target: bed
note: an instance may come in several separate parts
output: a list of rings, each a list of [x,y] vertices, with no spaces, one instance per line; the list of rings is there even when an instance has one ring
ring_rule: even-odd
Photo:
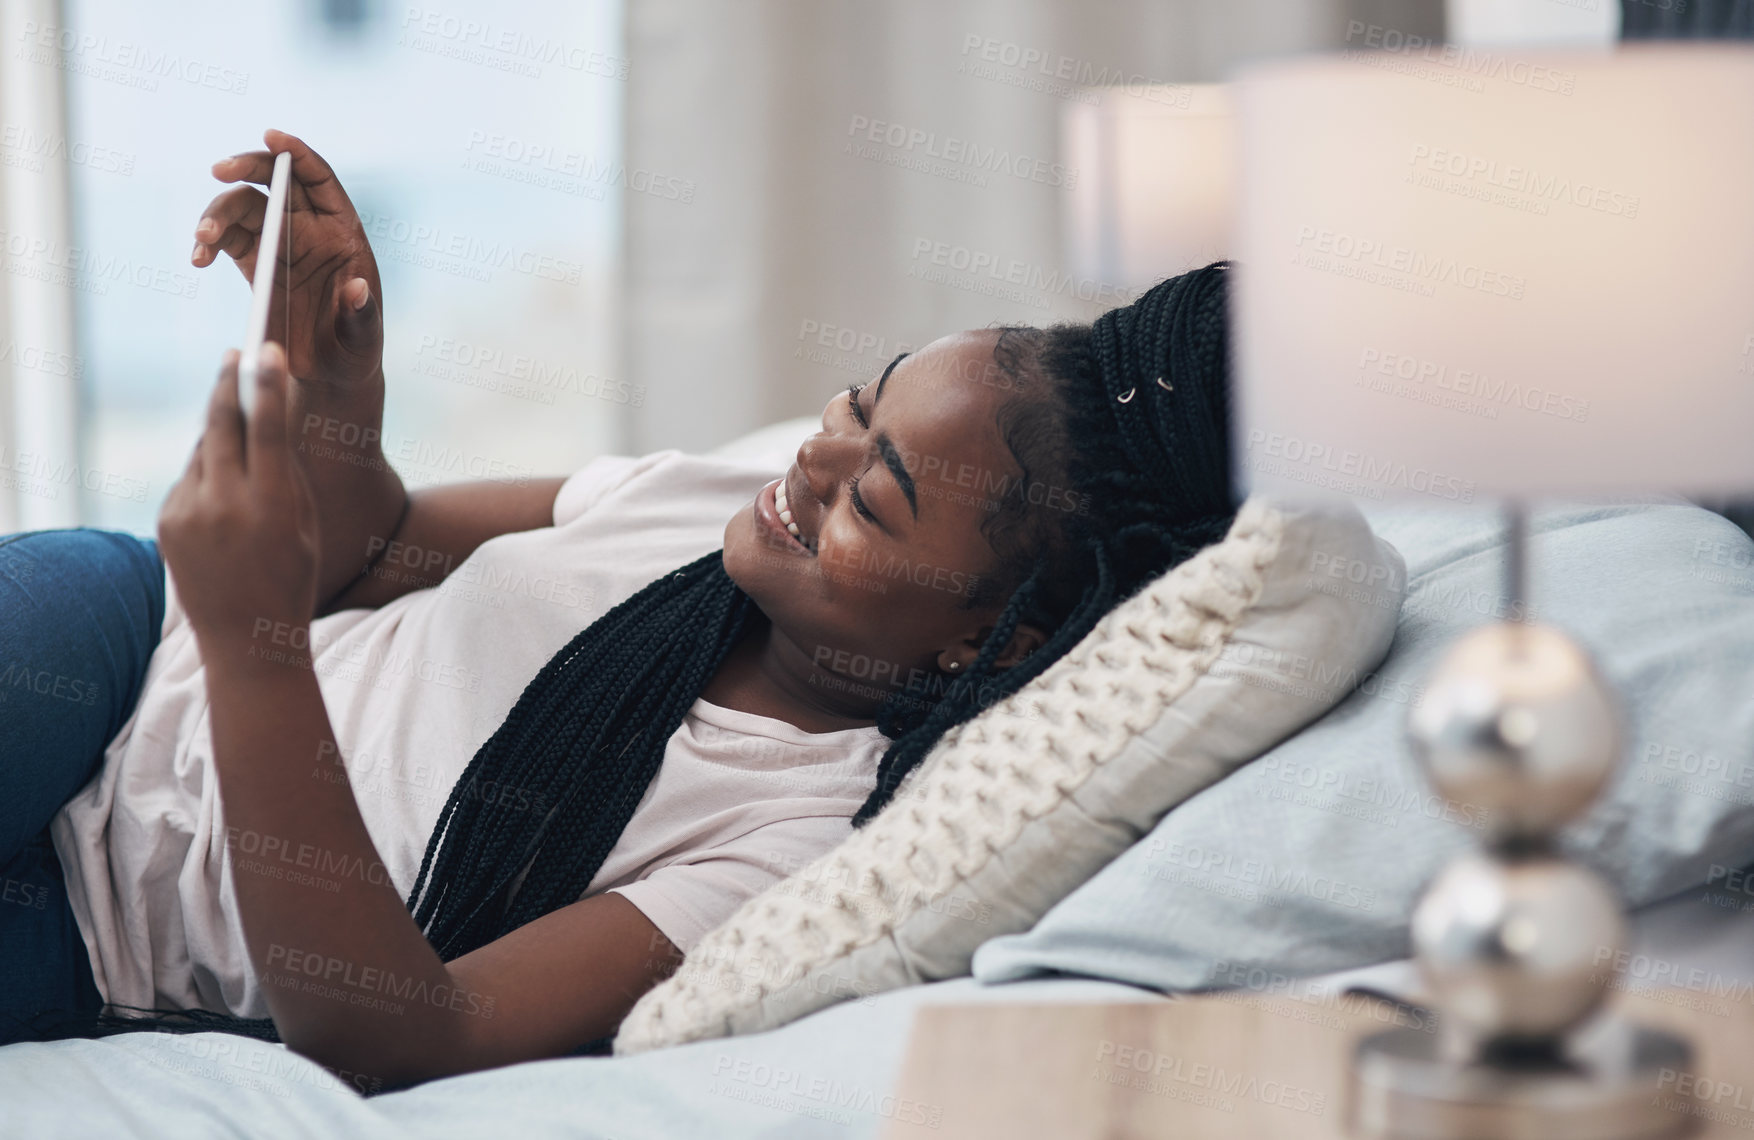
[[[1405,960],[1405,907],[1435,867],[1469,840],[1466,830],[1416,812],[1368,830],[1318,798],[1263,796],[1261,773],[1303,767],[1362,772],[1401,788],[1419,786],[1398,744],[1405,707],[1384,694],[1416,682],[1455,631],[1494,616],[1469,599],[1496,588],[1498,527],[1488,511],[1449,513],[1389,507],[1367,512],[1374,527],[1406,556],[1409,594],[1389,657],[1361,689],[1308,729],[1171,812],[1151,838],[1194,844],[1242,829],[1279,858],[1309,858],[1337,876],[1375,874],[1371,908],[1313,907],[1307,897],[1241,903],[1208,891],[1169,892],[1135,865],[1149,855],[1143,840],[1025,933],[993,940],[975,956],[974,975],[843,1003],[776,1030],[620,1057],[584,1057],[525,1064],[366,1098],[282,1047],[218,1034],[151,1035],[0,1049],[0,1134],[11,1135],[361,1137],[610,1137],[876,1137],[895,1115],[926,1124],[935,1108],[893,1097],[914,1010],[931,1003],[1009,1001],[1163,1001],[1158,991],[1211,988],[1217,961],[1418,998],[1417,982]],[[1748,977],[1754,944],[1747,912],[1710,900],[1732,869],[1754,863],[1754,787],[1699,785],[1707,759],[1731,773],[1754,768],[1754,544],[1720,515],[1668,501],[1545,511],[1535,522],[1537,616],[1576,631],[1628,698],[1628,766],[1613,794],[1573,836],[1573,849],[1612,876],[1637,912],[1632,950],[1662,971],[1632,982]],[[726,450],[739,458],[786,454],[805,428],[795,421],[759,433]]]

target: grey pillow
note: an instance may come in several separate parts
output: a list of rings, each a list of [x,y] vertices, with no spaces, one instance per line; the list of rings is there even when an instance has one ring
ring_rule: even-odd
[[[1407,592],[1391,653],[1377,672],[1321,720],[1171,811],[1148,835],[1046,914],[1029,932],[989,940],[973,957],[973,975],[991,983],[1052,971],[1087,975],[1171,990],[1253,984],[1262,976],[1316,974],[1406,956],[1409,912],[1421,889],[1447,859],[1479,836],[1482,813],[1443,802],[1422,780],[1404,742],[1405,719],[1440,654],[1467,628],[1504,616],[1501,524],[1494,512],[1380,508],[1368,514],[1374,530],[1407,559]],[[1565,628],[1596,655],[1626,712],[1623,768],[1609,794],[1565,836],[1568,849],[1606,874],[1633,906],[1647,903],[1754,861],[1754,542],[1725,519],[1688,504],[1644,503],[1551,510],[1535,516],[1530,616]]]

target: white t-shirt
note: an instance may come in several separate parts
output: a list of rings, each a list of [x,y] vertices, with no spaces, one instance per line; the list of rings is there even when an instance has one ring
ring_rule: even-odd
[[[656,578],[721,546],[726,521],[749,505],[772,471],[672,452],[598,459],[567,480],[556,497],[553,528],[505,535],[483,544],[439,586],[406,595],[377,610],[347,610],[312,622],[308,646],[290,630],[262,630],[263,651],[312,657],[341,756],[312,757],[312,779],[348,779],[383,868],[348,864],[297,839],[227,831],[213,765],[207,693],[194,635],[173,590],[139,703],[106,752],[101,772],[53,819],[52,834],[99,989],[108,1001],[143,1007],[204,1008],[259,1018],[269,1014],[250,965],[233,892],[232,862],[250,860],[308,885],[313,908],[346,876],[388,876],[405,900],[433,828],[456,780],[541,667],[582,628]],[[746,899],[850,835],[850,819],[872,788],[886,741],[874,727],[811,735],[783,722],[698,701],[668,743],[660,770],[586,893],[621,892],[684,952]],[[531,799],[518,789],[483,787],[482,794]]]

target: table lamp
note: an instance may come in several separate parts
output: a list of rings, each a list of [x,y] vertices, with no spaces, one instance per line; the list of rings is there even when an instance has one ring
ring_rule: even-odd
[[[1541,495],[1587,498],[1640,493],[1727,494],[1754,488],[1754,49],[1692,46],[1514,56],[1438,47],[1262,64],[1234,85],[1240,166],[1235,283],[1235,452],[1241,486],[1291,497],[1507,504],[1507,613],[1526,614],[1526,502]],[[1412,949],[1444,1031],[1389,1030],[1359,1042],[1350,1073],[1350,1126],[1358,1136],[1612,1138],[1678,1135],[1692,1120],[1658,1106],[1659,1073],[1688,1067],[1686,1041],[1623,1021],[1607,1009],[1597,950],[1623,938],[1622,906],[1608,884],[1557,851],[1555,832],[1583,813],[1616,772],[1620,748],[1615,700],[1588,655],[1560,630],[1513,620],[1472,630],[1443,657],[1408,723],[1413,754],[1442,795],[1487,808],[1495,824],[1480,849],[1455,859],[1427,888],[1411,918]]]
[[[1061,118],[1061,159],[1082,175],[1073,188],[1064,218],[1068,265],[1075,276],[1139,293],[1162,279],[1230,256],[1235,192],[1234,126],[1228,95],[1220,84],[1082,88],[1082,98],[1066,102]]]

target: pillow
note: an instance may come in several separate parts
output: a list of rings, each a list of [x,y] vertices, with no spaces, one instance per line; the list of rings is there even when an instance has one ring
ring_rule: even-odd
[[[1026,929],[1059,900],[1138,839],[1165,811],[1323,713],[1386,652],[1399,605],[1404,564],[1354,509],[1325,515],[1250,499],[1226,536],[1120,604],[1073,650],[1020,691],[947,733],[880,814],[833,851],[749,901],[695,947],[674,976],[645,995],[624,1021],[614,1045],[618,1053],[771,1028],[845,998],[965,974],[977,945],[994,936]]]
[[[1463,630],[1514,613],[1502,594],[1502,519],[1492,511],[1372,510],[1372,526],[1406,555],[1410,582],[1393,647],[1384,666],[1323,720],[1177,808],[1147,837],[1055,907],[1028,933],[987,942],[972,961],[975,977],[993,983],[1046,972],[1068,972],[1169,990],[1277,986],[1290,978],[1362,966],[1409,954],[1408,915],[1424,885],[1451,856],[1480,839],[1486,816],[1476,807],[1446,804],[1421,777],[1405,742],[1405,722],[1436,662]],[[1624,708],[1623,770],[1601,801],[1565,835],[1565,848],[1607,875],[1634,906],[1713,879],[1720,888],[1754,855],[1754,546],[1730,522],[1693,506],[1645,503],[1543,510],[1533,521],[1530,618],[1565,628],[1595,655]]]

